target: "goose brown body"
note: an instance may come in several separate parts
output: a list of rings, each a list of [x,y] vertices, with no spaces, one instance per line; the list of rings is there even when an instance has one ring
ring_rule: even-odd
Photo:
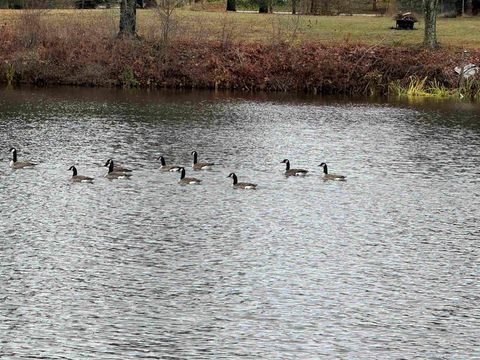
[[[201,180],[191,177],[185,177],[185,169],[184,167],[180,167],[179,171],[181,172],[181,176],[179,182],[179,183],[184,184],[200,184]]]
[[[18,161],[17,158],[17,151],[15,148],[11,148],[10,151],[12,154],[12,159],[10,162],[10,167],[14,169],[19,169],[27,167],[32,167],[37,165],[38,164],[28,161]]]
[[[132,175],[129,173],[121,171],[117,171],[115,170],[114,161],[111,159],[109,159],[105,165],[106,166],[108,166],[108,173],[103,176],[109,179],[115,179],[128,178]]]
[[[196,170],[204,170],[211,169],[211,168],[214,164],[215,163],[203,162],[198,162],[198,155],[196,151],[192,151],[191,154],[192,156],[193,154],[193,169]]]
[[[124,167],[120,165],[114,164],[113,172],[132,172],[132,170]],[[110,162],[114,161],[111,158],[107,160],[104,166],[109,166]]]
[[[229,177],[233,179],[233,185],[232,183],[233,188],[244,189],[250,189],[255,190],[257,186],[257,184],[242,182],[238,182],[238,179],[236,174],[235,173],[231,173],[226,177]]]
[[[288,159],[284,159],[281,163],[285,163],[286,165],[285,175],[288,176],[305,176],[308,172],[308,170],[300,169],[291,169],[290,167],[290,163]]]
[[[161,156],[157,159],[161,162],[160,170],[166,172],[176,172],[180,171],[180,166],[174,165],[167,165],[165,160],[163,156]]]
[[[74,171],[73,172],[71,179],[72,182],[85,182],[92,183],[94,180],[94,178],[82,175],[78,175],[77,170],[75,166],[71,166],[68,170]]]
[[[330,180],[345,181],[347,176],[341,175],[330,173],[328,173],[328,168],[326,163],[323,162],[318,166],[323,167],[323,179],[326,180]]]

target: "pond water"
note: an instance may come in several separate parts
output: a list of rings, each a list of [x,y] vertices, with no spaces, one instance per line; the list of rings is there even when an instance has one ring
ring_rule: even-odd
[[[480,106],[464,103],[428,103],[422,105],[297,97],[290,95],[235,96],[230,94],[162,92],[59,88],[45,89],[0,90],[0,359],[326,359],[480,359],[480,224]],[[187,166],[187,175],[202,179],[202,185],[179,185],[179,173],[160,173],[158,158],[161,154],[170,162]],[[106,180],[104,164],[108,157],[134,170],[131,179]],[[9,148],[17,147],[19,159],[39,162],[34,169],[11,170]],[[212,171],[192,171],[190,151],[197,150],[200,159],[216,162]],[[235,171],[241,180],[258,183],[257,191],[232,189],[228,173]],[[289,158],[293,166],[311,170],[306,178],[285,177],[283,159]],[[326,161],[330,171],[348,176],[345,182],[323,182],[319,163]],[[96,177],[94,184],[70,183],[69,166],[76,165],[80,174]]]

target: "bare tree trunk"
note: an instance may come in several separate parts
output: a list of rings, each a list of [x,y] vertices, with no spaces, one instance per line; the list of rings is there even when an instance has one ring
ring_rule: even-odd
[[[227,0],[227,4],[226,9],[228,11],[236,11],[236,0]]]
[[[478,0],[473,0],[472,3],[472,10],[471,14],[474,16],[478,15],[479,14],[480,6],[480,1]]]
[[[438,0],[423,0],[424,14],[425,27],[424,38],[424,45],[430,48],[434,48],[438,47],[437,39],[436,34],[436,18],[437,12]]]
[[[119,32],[119,36],[125,36],[132,37],[136,35],[136,0],[120,0],[120,17]]]
[[[329,0],[323,0],[321,4],[322,5],[321,10],[321,15],[330,15],[329,12]]]
[[[297,0],[292,0],[292,13],[294,16],[297,12]]]
[[[465,0],[464,5],[464,9],[465,13],[470,14],[471,16],[472,12],[472,0]],[[464,13],[463,15],[465,15]]]
[[[316,15],[330,15],[330,0],[309,0],[307,13],[309,14]]]
[[[377,4],[378,0],[372,0],[372,9],[375,13],[378,9]]]
[[[309,14],[316,15],[318,15],[320,12],[320,0],[311,0],[309,6]]]

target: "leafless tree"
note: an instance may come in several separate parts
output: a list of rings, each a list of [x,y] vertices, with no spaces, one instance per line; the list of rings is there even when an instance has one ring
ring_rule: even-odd
[[[136,0],[120,0],[120,17],[119,32],[119,36],[132,37],[136,35]]]
[[[185,0],[157,0],[156,3],[157,4],[155,10],[158,17],[160,21],[160,29],[161,45],[163,50],[164,60],[167,61],[168,57],[168,49],[172,36],[176,29],[177,24],[174,17],[174,11],[179,7],[185,4]]]
[[[424,45],[430,48],[434,48],[438,47],[436,32],[436,23],[437,9],[439,0],[423,0],[424,19],[425,23],[424,40]]]

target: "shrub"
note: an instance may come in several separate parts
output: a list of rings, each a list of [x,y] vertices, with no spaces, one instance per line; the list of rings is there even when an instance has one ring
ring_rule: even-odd
[[[121,75],[121,82],[122,86],[127,88],[138,87],[139,83],[136,79],[133,70],[130,66],[126,66],[123,71]]]

